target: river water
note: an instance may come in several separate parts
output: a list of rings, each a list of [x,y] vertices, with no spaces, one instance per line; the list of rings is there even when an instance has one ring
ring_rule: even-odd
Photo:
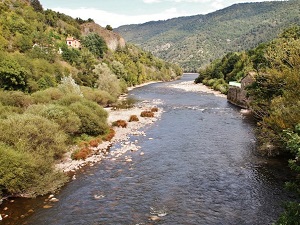
[[[196,75],[187,74],[180,80],[167,83],[157,83],[135,89],[129,94],[141,100],[149,100],[158,99],[162,103],[157,106],[164,109],[161,119],[145,129],[147,136],[131,137],[131,141],[137,140],[141,147],[140,151],[126,153],[116,161],[104,160],[94,167],[87,167],[78,175],[76,180],[69,182],[56,197],[60,200],[52,208],[46,209],[42,208],[44,197],[33,200],[23,200],[14,208],[25,211],[32,208],[33,213],[27,213],[24,218],[3,220],[0,224],[60,225],[153,224],[165,224],[172,225],[187,224],[191,225],[240,224],[270,224],[275,221],[282,210],[282,202],[290,198],[282,187],[287,175],[286,165],[275,159],[266,159],[255,154],[256,143],[253,130],[255,126],[250,119],[242,115],[239,109],[227,103],[226,98],[218,97],[211,94],[190,92],[170,87],[171,84],[195,79]],[[127,156],[132,156],[132,162],[127,162],[123,159]],[[7,203],[9,209],[18,203],[17,199],[14,203]],[[141,150],[145,153],[141,157]]]

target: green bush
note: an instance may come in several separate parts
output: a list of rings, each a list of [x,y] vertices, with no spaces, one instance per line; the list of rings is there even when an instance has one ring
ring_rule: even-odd
[[[80,96],[76,94],[69,94],[67,95],[66,95],[60,99],[56,102],[57,104],[65,106],[69,106],[74,103],[83,101],[84,100],[83,97]]]
[[[33,105],[28,108],[25,113],[30,113],[34,115],[38,115],[46,118],[58,124],[62,130],[63,130],[68,134],[72,135],[77,134],[81,125],[81,121],[77,115],[65,106],[63,106],[50,104],[48,105]]]
[[[64,96],[64,94],[60,89],[51,87],[51,88],[46,89],[41,91],[38,91],[34,93],[31,95],[34,100],[35,103],[48,103],[55,100],[58,100]]]
[[[21,114],[22,113],[22,109],[19,108],[14,106],[3,106],[1,102],[0,104],[0,119],[5,119],[10,115],[15,114],[13,113],[17,113]]]
[[[7,192],[11,194],[18,195],[26,194],[26,196],[33,197],[37,195],[41,195],[53,191],[62,185],[67,181],[67,177],[61,173],[55,172],[54,171],[51,165],[47,160],[37,155],[34,155],[30,153],[17,151],[12,147],[6,145],[0,142],[0,192]]]
[[[107,92],[102,90],[89,88],[89,87],[82,86],[81,89],[82,92],[84,97],[89,100],[97,103],[103,106],[106,106],[111,104],[115,102],[116,102],[116,98],[112,96]]]
[[[3,105],[12,106],[18,107],[25,108],[32,104],[33,103],[33,99],[30,95],[26,95],[26,94],[20,91],[1,91],[0,89],[0,101]]]
[[[0,120],[0,129],[4,132],[0,132],[0,142],[3,142],[10,146],[11,146],[22,152],[29,152],[32,154],[38,154],[50,159],[59,158],[65,152],[66,148],[66,136],[64,132],[60,129],[59,125],[47,119],[40,116],[29,114],[24,114],[20,115],[11,115],[6,119]]]
[[[217,79],[209,79],[207,82],[208,87],[209,86],[213,86],[213,85],[216,80]]]
[[[79,130],[79,134],[84,134],[84,133],[89,135],[94,136],[105,134],[109,128],[106,121],[107,115],[107,113],[102,109],[95,103],[100,109],[95,110],[88,106],[81,103],[82,102],[77,102],[70,105],[70,109],[77,114],[81,121],[81,125]]]

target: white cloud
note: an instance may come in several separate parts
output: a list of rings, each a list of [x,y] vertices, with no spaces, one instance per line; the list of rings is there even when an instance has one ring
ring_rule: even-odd
[[[159,13],[154,14],[140,15],[124,15],[105,11],[91,8],[70,9],[64,8],[54,8],[53,10],[72,16],[74,18],[79,17],[85,19],[92,18],[95,22],[104,27],[108,24],[115,28],[122,25],[131,24],[135,24],[144,23],[150,21],[164,20],[177,17],[189,15],[183,11],[179,11],[175,8],[171,8]]]
[[[155,3],[159,3],[162,1],[160,0],[143,0],[144,3],[149,4]]]

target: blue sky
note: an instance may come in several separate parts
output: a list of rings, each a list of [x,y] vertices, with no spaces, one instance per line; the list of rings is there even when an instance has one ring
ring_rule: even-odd
[[[131,24],[137,24],[151,21],[164,20],[177,17],[201,14],[206,14],[226,7],[236,3],[251,2],[261,2],[266,0],[39,0],[44,9],[51,9],[71,16],[75,18],[78,17],[85,19],[92,18],[96,22],[102,26],[110,25],[114,28],[122,25]]]

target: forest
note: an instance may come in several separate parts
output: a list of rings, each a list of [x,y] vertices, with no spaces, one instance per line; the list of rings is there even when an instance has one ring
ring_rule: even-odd
[[[250,108],[257,122],[257,137],[259,148],[259,152],[265,155],[289,158],[288,162],[291,169],[291,173],[294,174],[294,180],[286,184],[287,188],[300,194],[300,106],[300,95],[299,91],[300,87],[300,54],[300,26],[292,26],[279,35],[278,37],[270,42],[264,43],[253,49],[246,51],[229,53],[222,58],[214,61],[209,65],[199,71],[199,77],[195,80],[196,84],[201,82],[214,88],[220,90],[220,84],[228,88],[228,81],[239,81],[249,72],[253,71],[257,73],[254,83],[247,88],[247,95],[250,100]],[[299,220],[300,205],[298,201],[287,203],[287,211],[282,215],[277,224],[298,224]]]
[[[64,14],[43,8],[38,0],[2,0],[0,4],[0,151],[0,199],[4,196],[21,196],[32,197],[54,191],[68,180],[68,176],[54,169],[54,165],[71,146],[75,146],[82,142],[105,140],[111,138],[112,131],[107,122],[107,112],[102,108],[108,106],[118,106],[118,97],[122,94],[127,92],[127,87],[133,86],[150,81],[165,81],[177,79],[182,73],[181,67],[168,63],[141,49],[131,44],[127,44],[114,50],[109,49],[105,41],[99,34],[91,32],[86,35],[82,35],[81,26],[85,23],[93,23],[92,18],[86,21],[79,18],[74,19]],[[81,46],[77,48],[68,46],[65,39],[69,37],[80,40]],[[108,32],[113,32],[110,26],[106,26]],[[78,149],[73,152],[74,160],[77,154]]]

